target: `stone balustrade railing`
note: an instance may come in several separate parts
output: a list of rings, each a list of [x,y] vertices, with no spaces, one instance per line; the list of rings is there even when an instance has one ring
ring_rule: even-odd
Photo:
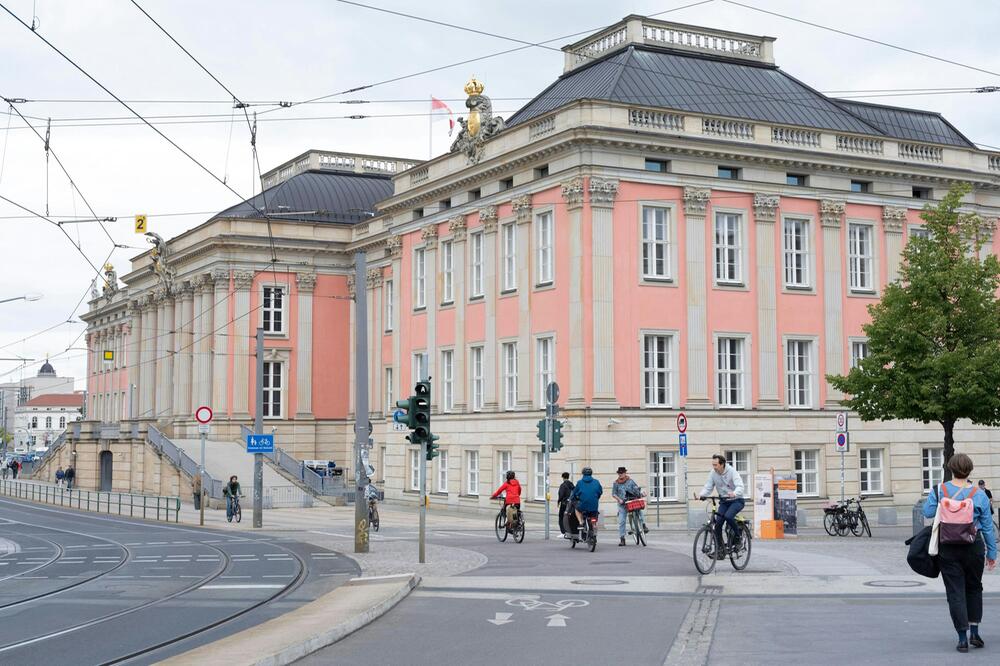
[[[756,58],[760,58],[763,51],[763,42],[728,37],[708,32],[703,32],[675,27],[666,27],[644,24],[642,30],[644,42],[672,46],[680,46],[728,55]]]

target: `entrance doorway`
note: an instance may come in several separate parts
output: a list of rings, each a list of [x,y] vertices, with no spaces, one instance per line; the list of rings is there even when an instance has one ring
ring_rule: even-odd
[[[101,451],[99,461],[100,468],[99,483],[99,491],[112,491],[113,466],[113,454],[109,451]]]

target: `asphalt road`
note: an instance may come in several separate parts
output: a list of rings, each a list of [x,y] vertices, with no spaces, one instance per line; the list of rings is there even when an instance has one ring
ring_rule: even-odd
[[[152,663],[257,624],[321,596],[360,572],[355,562],[337,553],[290,538],[210,530],[102,516],[2,499],[0,503],[0,537],[13,544],[15,552],[0,557],[0,664],[55,664]]]

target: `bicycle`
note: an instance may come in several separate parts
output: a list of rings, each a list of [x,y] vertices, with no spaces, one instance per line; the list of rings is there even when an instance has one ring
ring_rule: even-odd
[[[624,503],[627,511],[627,522],[629,529],[628,533],[633,535],[637,544],[646,547],[646,542],[644,528],[641,518],[641,512],[645,507],[645,500],[641,499],[628,500]]]
[[[375,499],[368,499],[368,518],[369,524],[373,530],[377,532],[379,529],[379,515],[377,507],[377,503]]]
[[[584,524],[581,526],[583,531],[582,536],[578,530],[572,530],[567,534],[567,538],[571,541],[571,548],[575,548],[577,543],[582,541],[588,544],[590,552],[595,552],[597,544],[597,530],[598,514],[595,513],[584,516]]]
[[[235,519],[237,523],[241,522],[242,515],[240,502],[240,498],[243,495],[234,495],[232,499],[232,511],[227,514],[227,522],[231,522]]]
[[[863,508],[860,498],[851,498],[824,508],[824,528],[830,536],[846,536],[849,531],[857,537],[863,536],[866,532],[871,539],[872,535],[868,520]],[[853,503],[857,508],[852,511],[851,507]]]
[[[525,528],[523,514],[520,509],[515,508],[515,512],[513,525],[508,524],[506,516],[506,506],[501,499],[499,511],[495,520],[495,533],[498,541],[505,542],[508,535],[512,535],[516,543],[522,543],[525,535]]]
[[[711,500],[712,507],[706,522],[696,533],[693,550],[693,557],[696,568],[703,576],[713,572],[720,554],[728,553],[731,564],[735,570],[742,571],[747,567],[750,558],[752,542],[752,532],[748,522],[741,515],[737,515],[735,519],[739,527],[736,535],[736,543],[725,546],[716,542],[714,526],[718,516],[717,509],[719,498],[712,496],[701,500]],[[728,534],[728,529],[724,527],[724,532]]]
[[[870,539],[872,536],[870,526],[863,508],[861,498],[852,500],[857,507],[855,511],[848,510],[850,521],[850,531],[857,537],[861,537],[866,532]]]

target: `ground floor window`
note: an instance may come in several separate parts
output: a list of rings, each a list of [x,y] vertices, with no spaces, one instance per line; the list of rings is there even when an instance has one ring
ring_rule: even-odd
[[[421,452],[417,449],[413,449],[408,451],[409,459],[409,486],[410,490],[418,491],[420,487],[420,466],[421,462],[420,457]]]
[[[466,451],[466,494],[471,495],[479,495],[479,451]]]
[[[815,449],[808,450],[796,450],[794,453],[794,463],[797,485],[797,491],[799,495],[810,496],[818,495],[818,474],[819,451]]]
[[[870,449],[860,449],[859,473],[860,485],[860,492],[863,494],[881,494],[884,492],[883,487],[883,450],[872,448]]]
[[[650,497],[656,501],[677,500],[677,485],[676,458],[674,452],[651,452],[650,457]]]
[[[934,487],[943,482],[943,448],[922,448],[922,488],[924,492],[928,492]]]

